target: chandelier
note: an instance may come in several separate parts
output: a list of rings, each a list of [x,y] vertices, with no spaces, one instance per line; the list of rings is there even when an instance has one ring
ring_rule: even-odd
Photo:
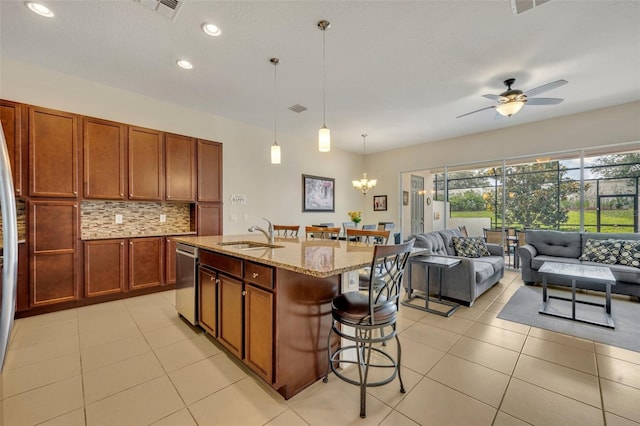
[[[365,195],[371,188],[375,187],[377,183],[377,179],[368,179],[367,176],[366,170],[365,170],[361,179],[352,181],[352,186],[353,184],[354,189],[361,191]],[[367,134],[362,134],[363,140],[363,157],[366,153],[366,140]]]

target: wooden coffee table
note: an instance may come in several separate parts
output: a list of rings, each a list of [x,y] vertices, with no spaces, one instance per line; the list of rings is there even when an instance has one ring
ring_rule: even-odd
[[[543,300],[539,309],[539,313],[610,328],[616,328],[611,315],[611,287],[616,281],[609,267],[553,262],[544,262],[539,271],[543,277]],[[581,283],[601,283],[605,285],[605,303],[601,304],[588,301],[576,300],[576,288],[580,288]],[[571,279],[571,284],[572,294],[571,298],[549,295],[547,289],[547,280],[549,276],[553,276]],[[602,307],[605,308],[605,314],[606,322],[598,322],[576,317],[576,303]],[[570,316],[549,311],[550,299],[556,299],[560,300],[571,301],[572,313]]]

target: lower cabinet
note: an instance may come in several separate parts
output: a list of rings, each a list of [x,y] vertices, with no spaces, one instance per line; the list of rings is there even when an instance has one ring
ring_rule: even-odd
[[[199,286],[199,303],[198,308],[199,318],[198,318],[200,326],[206,330],[211,335],[215,337],[217,336],[217,308],[216,304],[217,298],[217,272],[200,267],[198,280]]]
[[[85,297],[93,297],[125,292],[126,288],[126,247],[124,239],[116,239],[114,240],[106,240],[86,241],[84,244],[84,285]]]
[[[199,291],[200,324],[226,348],[269,384],[274,382],[274,327],[275,321],[274,306],[273,268],[255,264],[249,261],[205,251],[200,251]],[[269,285],[262,285],[264,280],[268,281]]]
[[[175,241],[171,238],[165,238],[164,251],[165,249],[165,276],[164,285],[176,284],[176,245]]]
[[[163,237],[151,237],[147,238],[137,238],[129,240],[129,289],[134,290],[144,288],[160,286],[163,282],[164,266],[165,255],[163,248]]]

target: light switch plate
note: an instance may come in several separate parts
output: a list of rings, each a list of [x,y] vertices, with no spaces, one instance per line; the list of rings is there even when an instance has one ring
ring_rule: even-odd
[[[118,224],[122,224],[123,222],[123,218],[122,214],[116,214],[115,217],[115,223]]]
[[[161,214],[160,217],[160,221],[161,223],[165,223],[166,221],[166,214]]]

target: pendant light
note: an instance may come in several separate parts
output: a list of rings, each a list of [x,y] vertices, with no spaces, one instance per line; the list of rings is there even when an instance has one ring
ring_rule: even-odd
[[[368,179],[367,176],[366,169],[363,173],[363,177],[359,180],[353,180],[352,183],[354,189],[361,191],[365,195],[371,188],[375,187],[377,183],[377,179]],[[363,140],[363,156],[366,155],[366,140],[367,134],[362,134]]]
[[[330,130],[326,126],[326,53],[326,43],[325,39],[326,31],[330,26],[330,21],[322,20],[317,23],[318,28],[323,32],[323,126],[319,129],[318,138],[318,147],[320,152],[330,152]]]
[[[270,61],[274,66],[274,142],[271,148],[271,164],[281,164],[281,149],[277,142],[277,66],[279,63],[279,58],[271,58]]]

